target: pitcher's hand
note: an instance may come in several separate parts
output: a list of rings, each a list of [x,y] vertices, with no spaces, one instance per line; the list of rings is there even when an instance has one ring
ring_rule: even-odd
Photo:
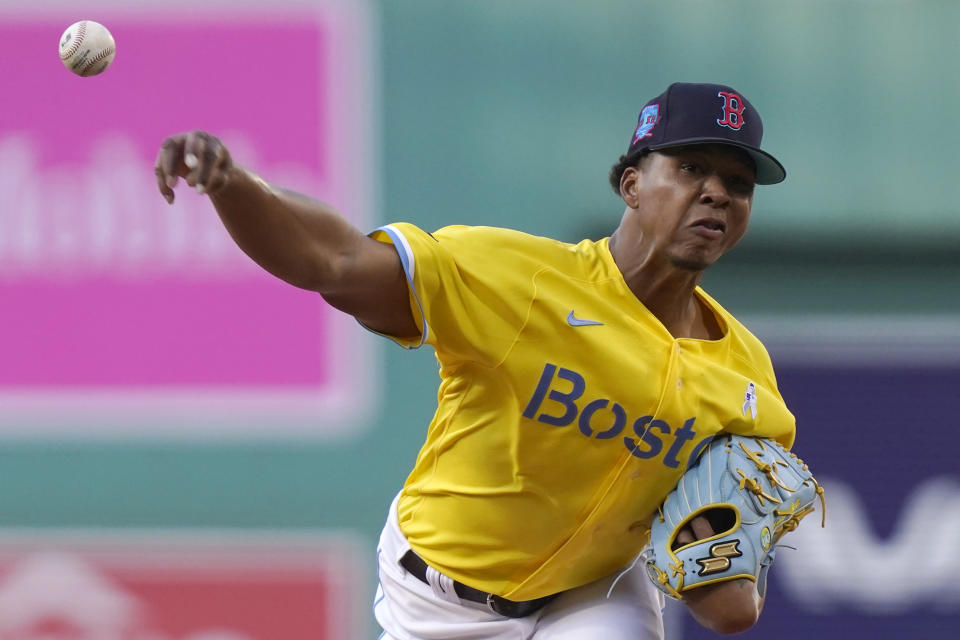
[[[218,138],[202,131],[194,131],[175,135],[165,139],[161,145],[155,164],[155,173],[159,190],[169,204],[174,202],[174,188],[180,178],[184,178],[189,186],[196,188],[198,193],[216,194],[224,189],[230,181],[230,174],[234,167],[229,151]]]

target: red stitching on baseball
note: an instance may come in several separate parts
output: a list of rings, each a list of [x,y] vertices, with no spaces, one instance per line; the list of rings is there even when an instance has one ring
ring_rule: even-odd
[[[95,56],[85,65],[81,71],[81,75],[86,75],[87,73],[94,65],[115,52],[115,48],[112,47],[102,50]]]
[[[69,49],[65,53],[61,53],[60,56],[62,60],[66,60],[78,50],[82,44],[86,31],[86,27],[87,21],[81,21],[78,26],[77,33],[73,40],[73,42]]]

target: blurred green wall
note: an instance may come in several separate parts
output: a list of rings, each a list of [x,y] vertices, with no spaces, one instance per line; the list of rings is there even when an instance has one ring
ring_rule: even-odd
[[[371,165],[382,176],[381,221],[409,220],[429,229],[452,223],[503,225],[570,240],[609,233],[623,209],[605,181],[608,168],[626,148],[641,105],[675,80],[724,82],[742,90],[764,114],[767,147],[785,163],[789,174],[786,184],[758,189],[752,230],[741,247],[710,274],[707,287],[737,314],[860,313],[960,314],[955,288],[960,272],[954,157],[960,145],[954,120],[960,98],[956,74],[960,4],[951,1],[781,0],[564,1],[560,0],[382,0],[380,7],[381,146]],[[387,506],[411,465],[431,415],[437,377],[431,352],[409,352],[384,344],[387,385],[375,426],[352,442],[145,443],[141,442],[5,442],[1,454],[0,523],[6,526],[125,526],[326,527],[354,529],[368,538],[371,551]]]
[[[385,218],[412,220],[429,229],[451,223],[502,225],[570,240],[607,234],[618,222],[623,206],[607,185],[606,171],[628,144],[641,105],[674,81],[716,81],[741,89],[764,115],[765,145],[789,170],[785,184],[758,189],[751,230],[739,249],[707,277],[706,285],[737,313],[874,312],[957,313],[960,303],[943,288],[960,276],[960,224],[953,177],[960,130],[954,123],[960,100],[954,61],[960,58],[960,3],[944,0],[677,0],[671,1],[419,0],[382,3]]]

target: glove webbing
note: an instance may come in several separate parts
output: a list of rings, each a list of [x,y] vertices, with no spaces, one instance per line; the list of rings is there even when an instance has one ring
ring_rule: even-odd
[[[764,473],[772,484],[779,487],[788,492],[796,492],[784,484],[777,475],[773,465],[762,460],[757,452],[752,451],[741,441],[739,446],[754,464],[760,472]],[[788,519],[776,527],[774,543],[787,532],[795,530],[801,519],[814,510],[812,505],[798,512],[794,511],[797,505],[788,510],[775,510],[774,514],[778,517],[789,515]],[[748,477],[740,468],[737,472],[741,477],[739,488],[745,488],[758,497],[760,504],[764,504],[764,498],[779,505],[782,501],[764,492],[757,482],[752,478]],[[825,492],[813,476],[803,483],[812,482],[815,488],[815,492],[820,500],[822,517],[821,527],[825,527]],[[797,462],[804,471],[809,471],[808,466],[795,453],[789,452],[789,456]],[[757,444],[763,449],[764,443],[758,440]],[[777,460],[779,465],[788,466],[783,461]]]

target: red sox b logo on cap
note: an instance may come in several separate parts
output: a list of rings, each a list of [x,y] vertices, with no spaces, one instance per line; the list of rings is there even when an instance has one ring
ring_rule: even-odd
[[[717,95],[723,99],[723,118],[715,120],[718,124],[736,131],[740,130],[744,123],[743,118],[743,112],[745,109],[745,105],[742,99],[738,94],[728,91],[720,91]]]

